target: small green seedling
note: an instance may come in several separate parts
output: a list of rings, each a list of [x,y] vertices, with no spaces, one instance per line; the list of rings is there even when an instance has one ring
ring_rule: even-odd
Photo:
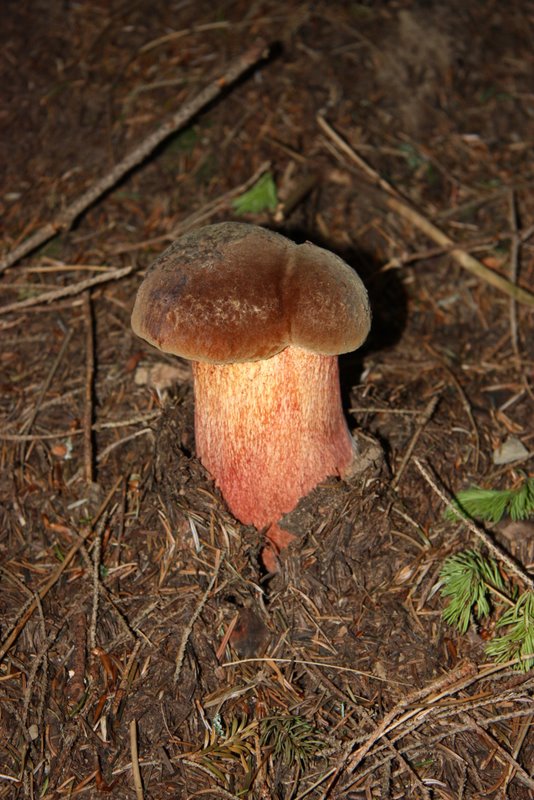
[[[235,212],[239,215],[260,213],[267,210],[271,211],[275,209],[278,203],[277,190],[272,174],[273,173],[267,172],[246,192],[234,200],[232,204]]]

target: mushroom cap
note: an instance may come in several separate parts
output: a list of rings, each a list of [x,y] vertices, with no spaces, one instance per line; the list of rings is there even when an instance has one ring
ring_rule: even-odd
[[[279,234],[257,226],[243,223],[227,222],[202,227],[181,237],[159,256],[149,269],[138,291],[132,315],[132,328],[137,335],[164,351],[192,360],[213,363],[253,361],[271,357],[291,345],[324,355],[335,355],[357,349],[366,338],[370,327],[370,313],[367,292],[358,275],[339,257],[308,242],[298,245]]]

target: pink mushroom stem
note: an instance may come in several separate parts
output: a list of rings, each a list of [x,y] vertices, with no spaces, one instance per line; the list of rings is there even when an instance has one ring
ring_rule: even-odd
[[[195,388],[195,432],[197,455],[214,478],[234,516],[242,522],[260,528],[273,524],[297,505],[298,501],[328,476],[345,475],[353,460],[353,445],[342,410],[337,356],[318,355],[290,345],[278,354],[266,360],[225,364],[193,362]]]

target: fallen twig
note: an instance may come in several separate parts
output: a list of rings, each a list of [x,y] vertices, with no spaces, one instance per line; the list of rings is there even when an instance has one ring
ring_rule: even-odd
[[[84,433],[84,428],[76,428],[69,430],[53,432],[46,434],[18,434],[8,432],[7,427],[0,430],[0,440],[19,442],[28,441],[41,441],[52,440],[58,438],[67,438],[80,435]],[[110,429],[115,429],[143,423],[155,419],[161,415],[161,409],[153,411],[122,420],[104,422],[100,423],[96,423],[91,426],[92,431],[100,431]],[[64,399],[65,395],[60,399]]]
[[[267,55],[268,49],[264,41],[260,41],[231,63],[225,73],[213,81],[196,96],[186,103],[143,141],[140,145],[127,155],[107,174],[98,180],[59,214],[53,222],[47,224],[7,254],[0,262],[0,273],[59,233],[70,229],[75,220],[135,167],[142,163],[166,138],[180,129],[226,89]]]
[[[130,723],[129,729],[130,735],[130,744],[132,764],[132,771],[135,790],[137,800],[143,800],[144,795],[139,762],[138,753],[137,728],[137,723],[134,718]]]
[[[418,425],[406,450],[398,470],[390,485],[394,490],[399,483],[404,472],[412,456],[413,452],[422,433],[435,411],[441,395],[435,395],[429,401],[423,413]]]
[[[94,528],[91,525],[71,548],[65,556],[62,562],[53,573],[49,579],[36,595],[34,600],[29,604],[20,618],[8,634],[0,646],[0,661],[1,661],[17,638],[20,633],[25,626],[40,602],[57,582],[83,544],[93,532]]]
[[[0,308],[0,315],[24,309],[32,306],[51,302],[60,298],[77,295],[96,285],[124,277],[133,271],[133,265],[128,267],[111,270],[86,280],[71,285],[63,288],[46,292],[36,297],[28,298],[24,300],[1,307]]]
[[[216,563],[212,577],[206,590],[190,619],[183,633],[181,642],[178,650],[174,675],[174,683],[177,683],[180,677],[184,659],[186,647],[192,632],[195,623],[203,609],[215,584],[222,564],[224,559],[224,554],[217,550]]]
[[[337,766],[328,771],[323,777],[323,781],[330,779],[327,787],[321,798],[330,797],[331,790],[343,772],[353,774],[367,757],[388,749],[387,741],[380,745],[379,741],[390,737],[391,744],[395,745],[410,732],[421,726],[430,715],[440,711],[445,708],[442,702],[446,698],[463,693],[471,685],[499,673],[504,674],[505,670],[514,665],[523,659],[514,659],[507,662],[476,669],[474,664],[467,662],[458,665],[454,670],[439,677],[426,686],[415,690],[404,697],[387,713],[360,745],[357,750],[353,751],[354,744],[361,742],[359,738],[348,744]],[[530,713],[530,708],[522,708],[507,715],[486,719],[482,722],[471,721],[465,725],[443,731],[430,741],[433,743],[462,731],[476,729],[481,723],[485,727],[506,717],[525,716]],[[417,742],[401,747],[396,746],[395,751],[357,773],[357,781],[374,771],[384,763],[396,757],[397,753],[403,754],[428,746],[429,739],[423,743]],[[523,771],[522,777],[528,785],[533,784],[527,773]],[[458,713],[458,708],[448,707],[448,715],[452,716]],[[339,788],[344,792],[353,784],[353,780]],[[488,703],[494,703],[494,698],[487,697]]]
[[[99,598],[100,582],[100,575],[102,540],[103,530],[99,529],[96,534],[93,551],[93,561],[92,568],[93,576],[92,607],[91,620],[89,630],[89,648],[92,653],[97,645],[96,636],[98,624]]]
[[[85,387],[85,397],[83,427],[84,431],[84,459],[85,479],[87,483],[92,483],[94,475],[93,433],[92,429],[93,419],[93,390],[94,368],[94,346],[93,315],[90,289],[84,294],[84,311],[86,334],[86,364]]]
[[[122,476],[109,491],[100,507],[96,513],[92,523],[78,538],[76,542],[66,554],[60,565],[55,569],[50,577],[37,593],[32,601],[25,605],[23,610],[18,619],[12,626],[0,644],[0,663],[25,626],[40,602],[48,593],[58,581],[82,546],[95,530],[101,517],[122,480]]]
[[[22,431],[27,435],[31,429],[40,410],[43,399],[51,384],[54,376],[63,358],[72,337],[72,330],[69,330],[65,336],[60,349],[50,369],[46,379],[42,386],[37,400],[29,418],[23,426]]]
[[[507,279],[490,269],[456,244],[452,239],[418,211],[401,198],[399,194],[391,184],[384,179],[362,158],[353,150],[350,146],[326,121],[323,116],[317,115],[317,122],[325,134],[334,142],[338,149],[345,155],[376,185],[386,194],[384,201],[388,208],[407,220],[443,248],[450,248],[450,255],[465,269],[499,290],[523,304],[534,307],[534,294],[516,285]]]

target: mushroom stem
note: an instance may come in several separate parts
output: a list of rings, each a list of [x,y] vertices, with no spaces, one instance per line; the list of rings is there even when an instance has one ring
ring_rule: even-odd
[[[275,522],[297,505],[298,501],[328,476],[346,474],[353,459],[352,441],[342,410],[337,356],[319,355],[291,346],[267,360],[227,364],[193,363],[196,402],[195,429],[197,455],[214,478],[234,516],[242,522],[262,528]]]

